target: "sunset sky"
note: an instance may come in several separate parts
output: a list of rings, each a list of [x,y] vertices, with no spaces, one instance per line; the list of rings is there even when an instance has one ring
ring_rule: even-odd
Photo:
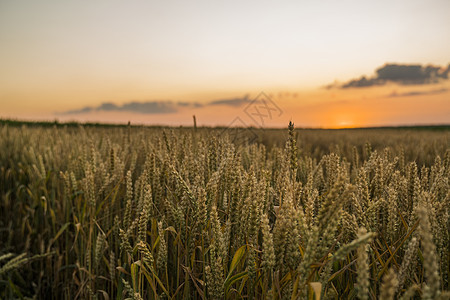
[[[92,1],[4,0],[0,2],[0,118],[41,120],[123,122],[172,125],[191,125],[195,113],[199,125],[284,126],[291,120],[298,126],[332,128],[370,126],[432,124],[450,124],[450,0],[418,1],[199,1],[131,1],[99,0]],[[251,113],[256,109],[260,115]]]

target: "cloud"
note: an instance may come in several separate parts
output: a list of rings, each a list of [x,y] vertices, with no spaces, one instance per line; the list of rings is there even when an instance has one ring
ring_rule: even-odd
[[[202,107],[203,105],[203,104],[195,102],[177,102],[177,105],[181,107]]]
[[[386,64],[378,69],[377,68],[373,77],[362,76],[357,79],[353,79],[341,85],[336,83],[327,86],[327,88],[331,88],[336,87],[345,89],[348,88],[356,88],[376,86],[384,85],[391,82],[401,85],[420,85],[436,83],[449,79],[450,69],[450,63],[447,67],[433,66],[431,65],[425,66],[413,64]]]
[[[342,85],[341,88],[360,87],[368,87],[376,85],[380,85],[385,84],[376,78],[370,78],[368,79],[364,76],[363,75],[360,79],[356,79],[352,80],[347,83]]]
[[[177,111],[176,105],[175,105],[170,102],[132,102],[122,105],[122,106],[120,110],[123,111],[134,112],[146,114],[165,113],[172,113]]]
[[[114,111],[131,112],[145,114],[157,114],[172,113],[177,111],[177,105],[169,101],[158,101],[136,102],[132,102],[126,103],[120,106],[113,103],[107,102],[103,103],[97,107],[86,107],[79,109],[75,110],[71,110],[60,113],[64,115],[73,114],[80,114],[93,112],[106,111]]]
[[[62,113],[59,114],[79,114],[88,113],[94,110],[94,108],[90,107],[84,107],[84,108],[72,110],[66,111]]]
[[[222,99],[210,101],[205,104],[197,102],[190,102],[154,101],[139,102],[135,101],[124,103],[123,105],[119,105],[109,102],[105,102],[96,107],[85,107],[80,109],[70,110],[57,114],[66,115],[79,114],[104,111],[108,112],[113,111],[138,113],[143,114],[164,114],[177,112],[180,108],[187,107],[198,108],[200,107],[222,105],[236,107],[246,104],[250,102],[247,94],[243,97],[239,97],[227,99]]]
[[[110,111],[119,110],[121,110],[119,109],[121,108],[116,105],[112,103],[111,103],[107,102],[109,103],[104,103],[99,106],[96,110]]]
[[[430,95],[434,95],[444,93],[448,91],[448,89],[446,88],[442,88],[440,89],[431,90],[425,91],[411,91],[402,93],[398,93],[395,91],[388,95],[387,97],[407,97],[411,96]]]
[[[208,103],[208,105],[224,105],[236,107],[240,106],[244,104],[250,103],[250,101],[248,97],[248,95],[243,96],[245,97],[239,98],[225,99],[215,100]]]

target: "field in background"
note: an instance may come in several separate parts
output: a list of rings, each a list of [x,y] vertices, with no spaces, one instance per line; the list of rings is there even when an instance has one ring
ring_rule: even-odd
[[[0,134],[0,298],[34,297],[45,299],[224,299],[341,299],[444,298],[449,296],[450,160],[450,127],[331,130],[295,129],[171,128],[120,126],[84,126],[76,124],[33,124],[1,121]]]

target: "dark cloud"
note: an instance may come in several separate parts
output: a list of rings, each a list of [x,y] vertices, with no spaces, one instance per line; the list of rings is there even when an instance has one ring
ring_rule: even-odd
[[[100,105],[96,110],[109,111],[110,111],[121,110],[119,109],[121,108],[116,105],[112,103],[104,103]]]
[[[177,111],[177,109],[175,105],[170,102],[131,102],[123,105],[119,110],[124,111],[141,113],[146,114],[172,113]]]
[[[145,114],[158,114],[175,113],[182,107],[191,107],[195,108],[208,106],[223,105],[237,107],[250,102],[250,101],[247,95],[240,98],[222,99],[211,101],[204,104],[196,102],[179,102],[165,101],[129,102],[122,105],[117,105],[110,102],[105,102],[97,107],[85,107],[80,109],[67,111],[59,114],[67,115],[68,114],[78,114],[103,111],[117,111],[138,113]]]
[[[440,89],[431,90],[425,91],[412,91],[400,93],[398,93],[395,91],[388,95],[388,97],[401,97],[414,96],[427,95],[431,95],[440,94],[448,91],[448,89],[446,88],[442,88]]]
[[[177,105],[183,107],[202,107],[203,105],[203,104],[195,102],[177,102]]]
[[[342,85],[341,88],[361,87],[368,87],[376,85],[382,85],[383,83],[377,79],[375,78],[370,78],[368,79],[364,76],[363,75],[360,79],[356,79],[352,80],[347,83]]]
[[[92,107],[83,107],[85,108],[75,110],[71,110],[61,113],[64,114],[79,114],[88,113],[94,110]]]
[[[403,85],[420,85],[436,83],[449,79],[450,69],[450,64],[446,67],[434,66],[430,65],[426,66],[418,65],[394,64],[386,64],[375,71],[375,76],[367,78],[366,76],[363,76],[358,79],[351,80],[341,85],[337,84],[328,85],[327,88],[339,87],[340,88],[355,88],[377,86],[383,85],[391,82]]]
[[[72,110],[61,113],[64,114],[78,114],[87,113],[95,111],[115,111],[130,112],[146,114],[157,114],[172,113],[177,111],[177,107],[170,101],[150,101],[146,102],[132,102],[126,103],[121,106],[111,103],[107,102],[100,105],[94,108],[90,107],[86,107],[81,109],[76,110]]]
[[[402,84],[420,84],[435,83],[442,79],[448,79],[448,74],[450,69],[450,65],[445,69],[440,68],[442,67],[428,66],[424,67],[420,65],[406,65],[388,64],[376,70],[378,80],[398,82]]]
[[[250,101],[248,97],[248,95],[247,95],[241,98],[224,99],[216,100],[209,102],[208,105],[224,105],[236,107],[249,103]]]

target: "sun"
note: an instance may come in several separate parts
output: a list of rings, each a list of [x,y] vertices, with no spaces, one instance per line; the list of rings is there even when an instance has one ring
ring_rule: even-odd
[[[342,120],[338,121],[338,122],[336,127],[339,128],[351,128],[356,127],[355,123],[351,120]]]

